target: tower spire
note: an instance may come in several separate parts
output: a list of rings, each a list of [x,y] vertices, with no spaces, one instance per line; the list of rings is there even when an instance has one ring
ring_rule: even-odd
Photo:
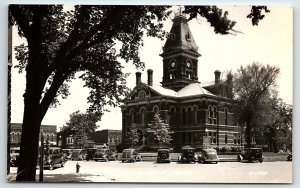
[[[198,48],[195,42],[192,34],[188,25],[188,20],[182,12],[184,7],[180,6],[176,8],[177,12],[175,12],[175,16],[173,20],[173,24],[171,29],[169,38],[167,39],[165,44],[163,48],[163,53],[159,55],[163,56],[163,81],[161,82],[164,87],[167,87],[175,90],[179,90],[189,84],[192,83],[198,82],[198,62],[197,58],[201,55],[198,52]]]

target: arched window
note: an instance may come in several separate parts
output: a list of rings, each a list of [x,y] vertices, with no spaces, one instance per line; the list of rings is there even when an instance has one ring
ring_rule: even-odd
[[[194,124],[197,124],[197,120],[198,122],[197,117],[197,110],[198,112],[197,106],[194,106],[193,111],[194,120]]]
[[[130,114],[130,122],[133,123],[135,122],[135,117],[134,119],[135,115],[134,111],[135,110],[131,109]]]
[[[145,98],[146,96],[146,92],[142,90],[141,92],[140,90],[139,97],[140,98]]]
[[[228,142],[228,135],[226,133],[225,138],[225,144],[229,143]]]
[[[188,121],[187,119],[188,124],[191,124],[192,122],[192,112],[191,107],[188,107]]]
[[[210,106],[208,107],[209,113],[209,124],[212,124],[213,122],[213,114],[212,107]]]
[[[170,109],[170,114],[171,112],[170,117],[170,125],[173,125],[175,121],[175,107],[172,106]]]
[[[217,124],[217,109],[214,105],[213,110],[213,124]]]
[[[153,111],[155,114],[159,112],[159,110],[158,106],[154,106],[153,109]]]
[[[224,109],[225,115],[225,125],[228,125],[228,109],[226,108]]]
[[[14,133],[10,133],[10,140],[11,142],[14,141]]]
[[[185,108],[182,108],[182,120],[183,126],[186,122],[186,117],[185,119],[186,112]]]
[[[146,114],[146,112],[145,108],[142,108],[141,111],[141,124],[144,125],[146,124],[145,118]]]

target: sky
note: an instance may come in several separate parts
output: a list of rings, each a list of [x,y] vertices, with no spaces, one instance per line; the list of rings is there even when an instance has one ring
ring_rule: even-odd
[[[212,27],[206,22],[204,18],[200,18],[189,22],[190,29],[197,45],[201,55],[198,59],[198,76],[200,82],[214,81],[214,71],[219,70],[223,73],[222,76],[225,77],[225,72],[229,70],[236,71],[241,65],[245,66],[254,62],[258,62],[265,65],[268,64],[276,66],[280,68],[280,73],[277,80],[279,95],[286,103],[293,104],[293,11],[291,6],[268,6],[270,11],[259,24],[259,26],[252,26],[251,20],[246,18],[251,8],[250,6],[222,6],[223,10],[228,10],[230,19],[238,21],[234,29],[243,32],[236,35],[223,35],[215,34]],[[88,107],[87,100],[89,89],[83,87],[84,83],[81,80],[77,79],[70,84],[70,91],[71,95],[66,99],[60,101],[61,105],[56,108],[50,108],[43,120],[42,124],[62,126],[69,120],[69,114],[79,110],[84,113]],[[135,85],[135,71],[142,71],[142,81],[147,83],[147,69],[153,69],[153,84],[159,84],[162,80],[162,59],[159,55],[165,42],[155,38],[144,37],[144,46],[140,48],[140,56],[146,67],[144,71],[135,69],[131,62],[126,63],[122,61],[124,67],[124,72],[130,72],[131,74],[127,80],[127,86],[132,89]],[[12,72],[12,123],[21,123],[23,116],[23,96],[25,88],[25,74],[18,74],[16,67]],[[121,109],[108,107],[111,112],[105,112],[99,124],[99,129],[121,129],[122,125],[121,120]],[[14,46],[25,41],[18,37],[16,28],[14,28],[14,34],[13,38]],[[170,31],[172,24],[171,17],[164,24],[164,30]],[[13,58],[13,65],[18,63]]]

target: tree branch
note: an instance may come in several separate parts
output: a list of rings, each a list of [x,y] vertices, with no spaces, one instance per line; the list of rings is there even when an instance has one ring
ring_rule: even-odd
[[[29,41],[32,37],[31,36],[31,28],[30,26],[28,17],[24,14],[20,7],[22,5],[10,5],[9,8],[9,10],[11,14],[17,23],[17,24],[20,28],[20,29],[23,33],[26,39],[27,38]]]

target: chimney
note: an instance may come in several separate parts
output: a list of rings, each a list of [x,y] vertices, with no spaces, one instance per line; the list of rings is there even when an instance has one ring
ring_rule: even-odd
[[[149,86],[153,86],[153,70],[152,69],[148,69],[147,71],[148,75],[148,84]]]
[[[137,86],[140,82],[141,84],[141,72],[136,72],[136,84]]]
[[[220,81],[220,76],[221,72],[218,70],[217,70],[214,72],[215,76],[215,84],[218,84]]]

